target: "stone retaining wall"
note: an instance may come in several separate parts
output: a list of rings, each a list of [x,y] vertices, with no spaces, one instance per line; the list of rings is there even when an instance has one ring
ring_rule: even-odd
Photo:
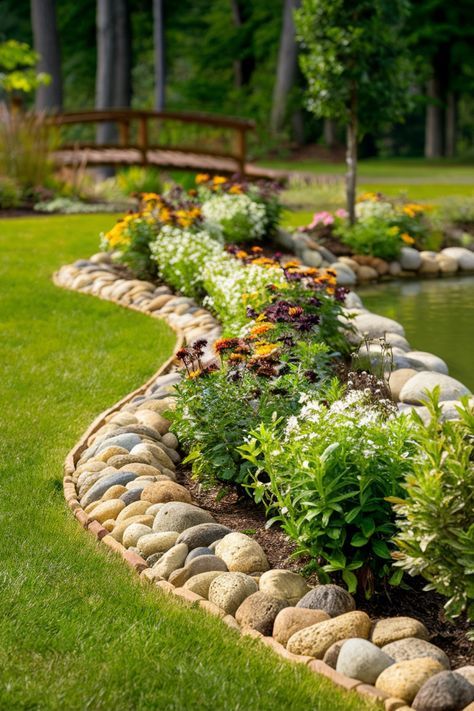
[[[256,638],[289,661],[305,664],[312,672],[326,676],[342,688],[359,693],[385,711],[408,710],[413,699],[417,711],[432,709],[433,694],[441,694],[449,701],[454,693],[459,711],[474,701],[474,668],[466,667],[452,674],[444,652],[428,642],[429,631],[418,621],[404,616],[372,622],[365,613],[355,610],[354,599],[343,589],[334,585],[319,585],[310,589],[302,576],[285,570],[270,570],[264,550],[252,538],[218,524],[208,512],[194,505],[188,490],[176,481],[175,469],[180,460],[177,438],[168,431],[170,423],[165,414],[173,408],[173,387],[181,378],[172,357],[146,384],[97,417],[66,458],[63,490],[67,503],[82,526],[119,555],[140,574],[140,578],[163,592],[216,616],[233,629]],[[220,336],[220,327],[212,315],[189,299],[174,296],[168,287],[123,277],[108,255],[100,254],[60,269],[53,279],[58,286],[90,294],[163,319],[176,331],[178,346],[204,337],[208,342],[207,358],[213,358],[212,344]],[[403,339],[399,324],[392,323],[389,332]],[[358,303],[356,319],[368,318]]]

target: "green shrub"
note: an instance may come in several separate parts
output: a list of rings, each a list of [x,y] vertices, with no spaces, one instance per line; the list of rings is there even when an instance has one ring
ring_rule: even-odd
[[[145,193],[158,193],[162,190],[163,184],[160,173],[156,168],[148,167],[133,166],[122,170],[118,173],[117,179],[117,183],[123,194],[127,197],[138,194]]]
[[[358,221],[353,225],[345,222],[339,222],[335,229],[336,235],[356,254],[373,256],[388,260],[394,260],[399,256],[401,248],[405,245],[400,228],[396,225],[392,224],[382,217],[378,217],[374,216]]]
[[[0,208],[4,209],[17,208],[21,203],[21,191],[16,181],[6,176],[0,176]]]
[[[349,390],[343,397],[338,385],[322,399],[307,399],[298,416],[291,417],[285,422],[263,422],[251,432],[251,437],[239,450],[254,466],[251,487],[255,500],[264,504],[272,522],[278,521],[284,530],[298,545],[298,551],[309,555],[321,581],[328,581],[330,573],[340,575],[350,591],[362,589],[368,597],[385,583],[391,573],[392,538],[396,531],[393,512],[386,497],[401,495],[403,479],[410,467],[409,425],[407,419],[397,417],[388,401],[372,399],[365,391]],[[395,584],[401,577],[401,570],[389,579]]]
[[[404,500],[394,500],[397,516],[397,525],[400,530],[395,539],[400,551],[398,565],[412,575],[422,575],[428,582],[426,590],[435,590],[448,598],[445,608],[447,615],[454,618],[466,610],[469,619],[474,621],[474,410],[466,398],[459,409],[461,420],[442,422],[438,388],[428,405],[431,417],[430,422],[425,425],[417,415],[412,437],[416,442],[417,452],[411,462],[412,470],[406,478]]]

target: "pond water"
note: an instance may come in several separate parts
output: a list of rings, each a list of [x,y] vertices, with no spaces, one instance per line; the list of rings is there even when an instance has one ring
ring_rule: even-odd
[[[447,362],[450,374],[462,382],[474,392],[474,275],[456,278],[415,281],[396,281],[384,284],[368,285],[357,289],[365,307],[375,313],[392,318],[404,326],[407,338],[413,349],[430,352],[439,356]]]

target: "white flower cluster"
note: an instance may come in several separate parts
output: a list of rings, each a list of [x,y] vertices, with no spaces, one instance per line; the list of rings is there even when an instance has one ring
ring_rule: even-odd
[[[166,225],[161,228],[156,239],[150,246],[152,257],[157,264],[159,274],[167,283],[187,296],[198,296],[202,288],[203,271],[208,261],[222,254],[222,245],[205,231],[194,232],[180,228]]]
[[[365,200],[356,205],[356,215],[358,219],[362,220],[362,221],[373,217],[385,219],[390,219],[394,217],[395,213],[392,206],[389,202]]]
[[[240,241],[256,239],[263,237],[267,227],[266,209],[264,205],[243,194],[223,194],[213,196],[203,203],[201,210],[204,218],[211,232],[216,232],[224,237],[228,241]]]
[[[222,255],[208,262],[204,270],[204,287],[208,295],[204,303],[209,306],[218,314],[225,327],[232,327],[234,333],[247,322],[246,314],[247,296],[257,293],[271,283],[279,285],[284,282],[283,271],[278,267],[268,269],[258,265],[243,265],[231,256]],[[247,301],[250,306],[251,301]]]

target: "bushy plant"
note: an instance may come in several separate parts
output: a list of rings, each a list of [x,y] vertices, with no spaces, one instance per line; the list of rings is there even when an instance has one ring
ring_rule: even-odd
[[[144,193],[159,193],[163,187],[160,173],[157,168],[149,167],[134,166],[122,170],[118,173],[116,181],[118,186],[122,192],[124,196],[136,195]]]
[[[0,209],[9,209],[18,207],[21,203],[21,191],[16,181],[6,176],[0,176]]]
[[[474,411],[466,398],[458,409],[460,420],[442,422],[438,388],[428,403],[430,418],[426,425],[415,415],[416,425],[411,433],[418,449],[411,462],[412,470],[407,476],[402,499],[392,499],[397,515],[398,533],[394,539],[400,550],[397,565],[412,575],[420,575],[428,581],[425,590],[435,590],[449,599],[444,607],[449,617],[455,617],[466,611],[469,619],[474,622]]]
[[[266,232],[267,222],[265,206],[261,203],[254,201],[246,195],[223,194],[214,195],[204,202],[202,206],[202,214],[206,223],[210,229],[223,237],[226,242],[236,242],[251,241],[262,238]]]
[[[251,487],[255,500],[263,502],[268,513],[273,515],[269,522],[279,521],[284,531],[298,544],[298,551],[310,555],[321,581],[327,581],[329,574],[339,574],[351,592],[361,588],[368,598],[391,575],[391,553],[394,547],[391,540],[396,531],[393,512],[386,497],[401,495],[403,479],[410,467],[409,425],[406,419],[397,417],[392,404],[382,399],[376,402],[366,391],[350,390],[342,397],[338,386],[323,399],[302,398],[304,403],[300,413],[284,422],[262,423],[252,431],[249,440],[239,451],[254,465]],[[401,576],[398,570],[390,580],[397,583]]]
[[[400,228],[396,225],[391,225],[384,217],[374,216],[357,221],[354,225],[340,222],[336,228],[335,233],[343,243],[350,247],[354,254],[368,255],[391,261],[397,259],[404,244],[413,244],[414,240],[410,237],[403,238]]]
[[[193,231],[165,224],[158,232],[150,247],[152,258],[156,263],[159,276],[169,285],[183,294],[200,300],[204,295],[203,276],[206,266],[211,260],[219,257],[222,253],[222,245],[207,232],[203,230]]]

